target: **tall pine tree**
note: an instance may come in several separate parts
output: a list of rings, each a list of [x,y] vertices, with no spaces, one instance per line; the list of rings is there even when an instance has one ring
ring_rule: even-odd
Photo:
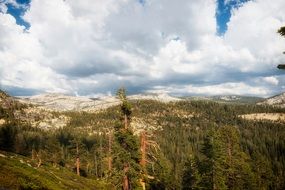
[[[130,123],[132,110],[131,109],[131,105],[128,101],[126,96],[126,92],[124,88],[120,88],[117,93],[117,95],[121,102],[120,108],[121,110],[121,118],[122,122],[118,123],[115,128],[114,135],[115,144],[114,145],[114,150],[113,163],[115,172],[119,172],[121,177],[122,186],[123,190],[135,189],[139,187],[140,169],[139,161],[140,161],[139,149],[139,145],[138,138],[134,135],[132,130],[130,127]]]

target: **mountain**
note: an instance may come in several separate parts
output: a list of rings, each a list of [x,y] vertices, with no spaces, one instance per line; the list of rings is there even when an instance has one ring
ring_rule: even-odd
[[[47,94],[43,94],[34,96],[26,97],[19,97],[19,101],[23,103],[33,104],[34,105],[39,108],[56,111],[94,111],[105,108],[115,105],[116,105],[120,102],[114,97],[105,97],[94,99],[93,99],[86,97],[70,96],[62,94],[53,93],[49,93]]]
[[[192,100],[198,100],[213,101],[223,103],[235,103],[250,104],[254,104],[263,100],[264,100],[264,98],[256,97],[247,96],[231,95],[221,95],[217,96],[208,96],[192,97],[188,97],[185,99]]]
[[[145,169],[148,189],[184,189],[188,188],[189,177],[194,173],[195,175],[193,179],[198,180],[197,187],[207,189],[204,185],[211,184],[211,177],[201,178],[199,176],[209,176],[209,171],[204,169],[205,163],[214,169],[213,164],[208,162],[210,155],[203,150],[215,151],[216,156],[215,161],[221,169],[216,171],[233,171],[235,175],[231,177],[230,173],[220,173],[224,182],[234,182],[235,189],[285,189],[285,177],[283,173],[285,169],[284,117],[285,109],[271,106],[260,106],[253,104],[227,103],[233,101],[240,101],[244,98],[235,96],[207,97],[207,101],[190,101],[172,97],[165,94],[143,94],[130,96],[132,107],[132,113],[129,128],[134,135],[134,141],[128,141],[131,147],[138,146],[147,160]],[[122,114],[118,105],[97,112],[78,112],[100,102],[107,102],[114,105],[118,103],[115,97],[101,97],[94,99],[86,97],[76,97],[59,94],[47,94],[30,97],[16,98],[3,94],[0,98],[0,121],[5,122],[0,125],[0,189],[120,189],[123,171],[116,169],[125,167],[123,161],[126,155],[131,155],[130,151],[126,153],[119,148],[120,143],[116,138],[124,136],[118,136],[119,125],[122,121]],[[46,109],[47,105],[58,110],[71,109],[67,112],[57,112]],[[77,158],[80,159],[80,176],[76,175]],[[144,157],[135,157],[136,163]],[[114,168],[109,170],[109,160]],[[210,141],[220,146],[211,146]],[[140,175],[131,173],[135,177]],[[229,163],[228,159],[234,161]],[[221,160],[216,158],[226,158]],[[135,167],[131,167],[133,172]]]
[[[282,93],[278,95],[268,98],[267,99],[263,101],[258,103],[258,105],[267,105],[276,106],[280,107],[285,108],[285,92],[283,93]]]
[[[96,98],[92,98],[81,96],[71,96],[62,94],[52,93],[48,93],[50,94],[45,94],[27,97],[18,97],[20,102],[37,106],[39,108],[43,108],[48,110],[59,111],[90,111],[90,112],[108,108],[109,107],[119,104],[119,100],[113,96],[104,96]],[[177,101],[181,100],[170,96],[166,94],[139,94],[135,95],[128,96],[129,100],[154,100],[164,102]]]

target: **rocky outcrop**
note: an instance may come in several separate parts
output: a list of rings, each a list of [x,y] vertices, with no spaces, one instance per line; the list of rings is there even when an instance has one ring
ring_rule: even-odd
[[[116,97],[112,96],[105,96],[97,98],[80,97],[70,96],[62,94],[45,94],[41,95],[27,97],[20,97],[19,100],[23,103],[36,105],[39,108],[55,111],[86,111],[90,112],[108,108],[112,106],[118,105],[120,102]],[[139,95],[134,95],[127,97],[131,100],[140,100],[140,99],[144,100],[148,99],[149,100],[154,100],[164,102],[177,101],[181,100],[180,99],[172,97],[166,94],[141,94]]]
[[[181,99],[174,97],[173,97],[169,95],[164,93],[160,94],[155,94],[156,93],[152,94],[142,94],[134,95],[127,97],[131,100],[153,100],[167,103],[168,102],[180,101]]]
[[[280,107],[285,108],[285,91],[284,93],[271,97],[263,101],[258,103],[260,105],[267,105],[276,106]]]

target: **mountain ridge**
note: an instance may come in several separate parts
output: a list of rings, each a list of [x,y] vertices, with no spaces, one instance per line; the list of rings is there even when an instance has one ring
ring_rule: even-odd
[[[17,98],[21,103],[30,104],[37,106],[37,107],[55,111],[90,111],[90,112],[108,108],[109,107],[117,105],[120,103],[119,99],[114,96],[103,96],[96,98],[92,98],[85,96],[72,96],[63,94],[55,93],[46,93],[48,94],[43,94],[32,96],[22,96],[24,97],[18,96]],[[180,101],[180,98],[173,97],[167,94],[139,94],[133,95],[128,96],[128,100],[154,100],[163,102]]]
[[[265,100],[258,103],[256,104],[261,105],[266,105],[275,106],[283,108],[285,108],[285,92],[282,93],[271,97],[270,97]]]

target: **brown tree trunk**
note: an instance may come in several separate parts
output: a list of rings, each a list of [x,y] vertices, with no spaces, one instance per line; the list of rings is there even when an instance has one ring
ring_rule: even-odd
[[[142,170],[143,177],[145,174],[146,176],[146,134],[144,130],[141,134],[140,139],[140,144],[141,158],[140,163]],[[142,178],[139,180],[141,185],[142,185],[142,189],[145,190],[145,182],[143,178]]]
[[[32,156],[32,160],[35,160],[35,151],[32,147],[32,154],[31,152]]]
[[[126,130],[128,127],[128,119],[126,113],[124,116],[124,126]]]
[[[80,175],[80,165],[79,152],[79,146],[77,142],[76,145],[76,153],[77,151],[76,165],[77,175],[81,176]]]
[[[146,134],[144,130],[141,134],[140,140],[140,144],[141,148],[140,146],[141,153],[141,157],[140,164],[143,169],[145,169],[146,165]]]
[[[38,162],[37,167],[40,167],[42,163],[42,161],[40,153],[41,152],[37,153]]]
[[[127,171],[128,173],[129,168],[128,164],[125,164],[124,167],[123,172],[124,170],[123,184],[123,190],[129,190],[129,180],[127,176]]]

